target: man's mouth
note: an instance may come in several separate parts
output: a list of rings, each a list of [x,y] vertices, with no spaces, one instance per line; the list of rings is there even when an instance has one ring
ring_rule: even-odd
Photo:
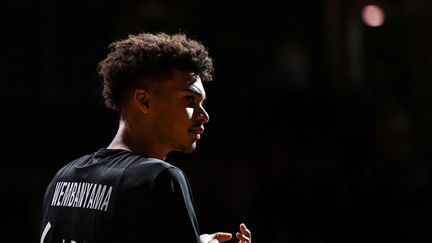
[[[192,133],[193,133],[195,140],[199,140],[201,137],[201,135],[204,131],[204,127],[202,126],[196,126],[198,127],[194,127],[188,130]]]

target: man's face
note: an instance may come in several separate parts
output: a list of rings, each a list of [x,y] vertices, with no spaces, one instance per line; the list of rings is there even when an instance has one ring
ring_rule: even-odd
[[[199,140],[204,128],[203,124],[209,121],[209,117],[203,107],[203,102],[206,97],[205,91],[201,79],[197,76],[190,72],[174,71],[172,78],[161,83],[157,91],[151,92],[152,99],[150,103],[151,117],[155,135],[155,141],[161,149],[170,151],[191,152],[195,149],[197,140]]]

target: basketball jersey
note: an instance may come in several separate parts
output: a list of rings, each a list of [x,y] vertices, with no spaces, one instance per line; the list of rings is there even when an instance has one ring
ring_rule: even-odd
[[[180,169],[168,163],[158,159],[148,158],[123,150],[100,149],[95,153],[76,159],[59,170],[47,188],[44,199],[40,243],[94,243],[135,242],[158,243],[166,242],[199,243],[199,230],[191,196],[191,190],[186,176]]]

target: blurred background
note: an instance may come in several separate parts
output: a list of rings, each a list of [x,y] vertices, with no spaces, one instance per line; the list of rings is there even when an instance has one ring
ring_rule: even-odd
[[[183,169],[188,175],[192,188],[202,232],[226,231],[235,233],[242,221],[252,230],[255,243],[414,242],[432,242],[432,45],[432,1],[423,0],[365,1],[361,0],[281,1],[166,1],[144,0],[106,1],[49,1],[23,0],[0,3],[1,49],[0,100],[2,107],[1,123],[2,153],[1,200],[4,209],[0,231],[2,242],[39,242],[41,207],[44,191],[55,172],[70,160],[108,145],[117,130],[117,116],[102,106],[100,81],[96,73],[96,65],[106,55],[109,42],[143,31],[183,32],[205,43],[215,62],[215,81],[207,84],[207,109],[211,117],[204,136],[193,154],[172,154],[166,159]]]

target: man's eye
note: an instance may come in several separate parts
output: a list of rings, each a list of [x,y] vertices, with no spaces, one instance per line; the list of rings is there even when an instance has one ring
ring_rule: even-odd
[[[191,96],[187,96],[185,97],[186,101],[190,102],[194,102],[195,100],[195,98],[192,94]]]

